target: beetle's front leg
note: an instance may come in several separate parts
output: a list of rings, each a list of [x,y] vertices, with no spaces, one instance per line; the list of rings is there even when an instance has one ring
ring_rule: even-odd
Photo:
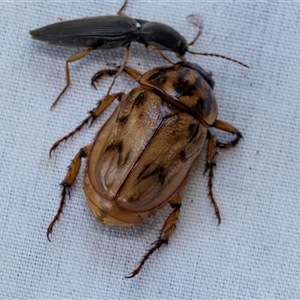
[[[73,130],[68,134],[58,140],[54,143],[50,149],[49,154],[51,158],[51,154],[62,142],[67,140],[77,133],[77,132],[81,130],[83,126],[90,122],[90,126],[99,115],[116,99],[120,100],[121,102],[121,98],[125,96],[125,94],[121,92],[122,93],[117,93],[110,95],[106,96],[103,100],[100,100],[98,104],[94,109],[89,112],[89,116],[85,119]]]
[[[130,274],[125,277],[127,278],[131,278],[137,275],[141,270],[143,266],[146,261],[151,255],[152,254],[164,244],[167,244],[170,236],[176,226],[181,205],[181,199],[179,193],[176,193],[169,201],[169,203],[173,209],[172,213],[170,214],[165,222],[158,238],[153,244],[152,242],[152,246],[145,255],[137,268]]]
[[[61,183],[62,188],[60,205],[56,214],[51,222],[48,227],[47,232],[47,237],[50,242],[50,238],[53,228],[55,224],[58,220],[63,210],[67,194],[68,194],[70,198],[70,189],[76,178],[79,172],[81,164],[81,159],[87,157],[91,151],[92,145],[88,145],[81,149],[74,158],[69,166],[67,174],[64,179]]]

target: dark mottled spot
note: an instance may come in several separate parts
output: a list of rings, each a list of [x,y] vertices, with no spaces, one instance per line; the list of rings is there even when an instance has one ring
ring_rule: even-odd
[[[164,174],[165,169],[162,167],[158,167],[157,170],[158,174],[158,178],[161,185],[163,185],[165,182],[165,172]]]
[[[214,98],[212,98],[210,94],[206,94],[208,95],[204,95],[204,97],[200,97],[197,101],[196,107],[195,107],[200,113],[204,118],[208,117],[214,108],[215,101]]]
[[[125,125],[128,119],[128,116],[129,115],[118,118],[117,122],[118,120],[118,122],[123,124],[124,125]]]
[[[197,106],[198,110],[202,113],[204,109],[204,102],[203,98],[200,97],[197,101]]]
[[[193,141],[193,140],[197,135],[199,131],[199,125],[198,123],[196,124],[190,124],[188,129],[189,131],[189,142]]]
[[[137,178],[139,178],[137,179],[141,178],[146,171],[150,166],[150,164],[146,164],[148,165],[145,165],[143,169],[140,173]]]
[[[119,154],[120,153],[121,153],[123,149],[123,142],[118,142],[120,143],[111,144],[106,148],[105,152],[117,150]]]
[[[132,197],[129,197],[127,201],[130,203],[135,202],[137,199],[131,196]]]
[[[164,71],[161,70],[156,73],[155,73],[148,78],[148,81],[150,81],[154,82],[155,85],[159,86],[163,84],[167,81],[167,77]]]
[[[212,73],[210,72],[205,71],[204,69],[199,66],[196,66],[195,71],[197,71],[200,76],[197,77],[196,84],[200,87],[204,85],[204,82],[206,82],[212,90],[214,88],[214,84],[215,84],[214,80],[212,78]]]
[[[146,92],[141,92],[143,93],[140,93],[137,97],[134,102],[134,106],[139,107],[143,105],[147,98]]]
[[[124,159],[123,165],[125,165],[127,162],[130,156],[130,152],[127,152],[127,153]]]
[[[187,68],[181,68],[179,72],[178,70],[178,78],[184,79],[185,78],[190,74],[191,70]]]
[[[185,162],[186,160],[186,154],[185,150],[182,150],[179,154],[179,156],[181,160],[181,161]]]
[[[158,167],[149,173],[147,174],[145,174],[147,170],[150,166],[151,165],[146,165],[142,171],[138,176],[139,179],[143,180],[148,178],[152,176],[157,176],[158,174],[158,179],[161,185],[163,185],[165,182],[165,169],[162,167]]]
[[[191,83],[187,81],[182,78],[179,78],[174,85],[173,84],[175,90],[177,94],[177,97],[188,96],[192,96],[194,88],[194,86],[190,84]]]
[[[117,150],[118,154],[118,159],[117,164],[119,167],[122,163],[122,156],[123,146],[123,142],[120,142],[111,144],[106,148],[105,152],[112,151],[113,151]]]

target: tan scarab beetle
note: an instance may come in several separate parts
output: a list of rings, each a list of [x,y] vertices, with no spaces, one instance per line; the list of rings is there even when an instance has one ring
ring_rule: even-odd
[[[84,179],[84,189],[89,207],[96,218],[105,225],[116,226],[132,226],[142,222],[166,204],[169,203],[173,210],[165,222],[158,238],[153,244],[136,269],[126,277],[133,277],[139,273],[143,265],[150,255],[163,244],[167,243],[177,221],[181,204],[180,192],[187,180],[190,171],[202,150],[207,148],[206,163],[206,169],[209,173],[209,195],[215,210],[216,215],[220,223],[220,214],[212,192],[213,168],[215,164],[216,149],[234,147],[242,136],[238,130],[224,121],[217,120],[218,109],[216,100],[212,90],[215,83],[209,74],[195,64],[181,62],[172,66],[156,68],[147,72],[143,75],[131,68],[125,66],[124,71],[134,78],[141,85],[127,94],[117,93],[105,97],[83,122],[74,130],[66,136],[56,142],[51,148],[50,153],[63,141],[72,136],[87,123],[94,120],[117,98],[121,101],[111,116],[99,131],[93,143],[81,149],[72,161],[67,174],[62,183],[63,187],[60,206],[56,215],[48,227],[47,236],[49,238],[55,223],[61,214],[65,198],[79,171],[82,157],[87,157],[87,166]],[[235,139],[227,143],[220,142],[213,137],[209,130],[210,126],[236,135]],[[112,71],[105,70],[96,75],[95,80],[105,74],[114,75]]]

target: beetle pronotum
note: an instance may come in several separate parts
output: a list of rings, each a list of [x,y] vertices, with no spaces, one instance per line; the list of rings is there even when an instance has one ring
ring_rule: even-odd
[[[68,88],[70,84],[70,79],[69,64],[84,58],[87,54],[96,49],[113,49],[121,47],[126,47],[126,54],[123,62],[116,73],[107,94],[109,94],[117,76],[121,73],[123,69],[130,59],[130,46],[131,42],[137,42],[145,45],[147,49],[151,51],[155,50],[168,62],[173,63],[161,52],[164,50],[174,52],[181,61],[186,61],[184,56],[186,52],[199,55],[220,57],[237,63],[246,67],[249,67],[241,62],[223,55],[190,51],[189,46],[193,45],[199,37],[203,27],[194,19],[190,21],[199,28],[198,32],[194,39],[188,44],[186,40],[180,33],[173,28],[163,23],[131,18],[122,14],[127,4],[126,0],[116,16],[102,16],[79,19],[55,23],[30,31],[32,38],[55,45],[74,47],[87,47],[84,50],[70,56],[66,61],[65,66],[66,84],[54,102],[51,107],[52,108],[56,105],[60,98]]]
[[[168,202],[173,210],[166,220],[161,230],[159,238],[154,242],[138,266],[127,278],[133,277],[138,274],[148,257],[163,244],[167,243],[177,221],[181,205],[180,191],[186,183],[189,172],[203,149],[207,150],[205,172],[208,172],[208,193],[220,224],[221,219],[218,207],[213,195],[212,187],[213,169],[215,165],[217,148],[230,148],[236,145],[242,136],[238,130],[226,122],[217,119],[218,107],[213,91],[214,82],[209,74],[197,65],[185,62],[180,62],[171,66],[156,68],[147,72],[144,75],[126,65],[123,70],[138,82],[140,86],[130,91],[127,95],[121,92],[106,96],[90,113],[88,117],[74,130],[53,145],[49,153],[56,149],[59,144],[72,136],[86,124],[93,121],[117,98],[120,102],[111,116],[99,131],[95,138],[93,143],[82,148],[73,159],[66,176],[62,182],[62,191],[60,205],[57,213],[48,227],[47,236],[49,240],[54,226],[62,211],[67,195],[79,171],[82,158],[87,158],[87,165],[84,180],[84,190],[89,207],[96,218],[105,225],[116,226],[129,226],[138,224],[142,222]],[[225,143],[219,141],[209,131],[210,126],[236,135],[232,141]],[[113,75],[117,70],[109,72],[104,70],[103,74]]]

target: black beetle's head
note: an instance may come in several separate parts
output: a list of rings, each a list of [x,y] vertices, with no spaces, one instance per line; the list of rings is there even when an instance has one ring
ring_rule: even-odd
[[[150,22],[143,20],[136,20],[141,26],[134,34],[137,38],[138,42],[145,44],[146,46],[153,45],[156,49],[161,50],[166,50],[171,51],[183,57],[188,49],[188,44],[185,38],[177,31],[173,28],[165,24],[157,22]]]

